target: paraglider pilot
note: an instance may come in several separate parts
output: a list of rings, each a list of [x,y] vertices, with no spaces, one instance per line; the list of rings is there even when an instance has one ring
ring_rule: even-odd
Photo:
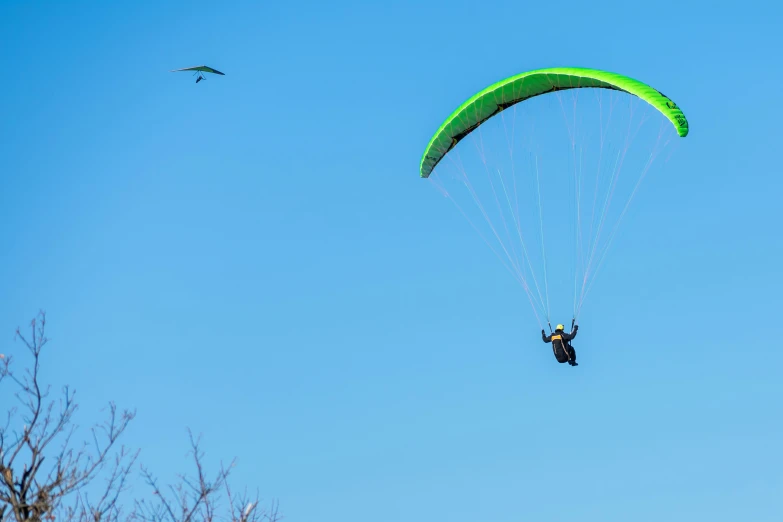
[[[572,366],[577,366],[575,349],[571,346],[570,341],[575,338],[578,330],[578,325],[574,325],[571,334],[564,332],[564,325],[558,324],[556,327],[555,332],[548,336],[546,335],[545,330],[542,330],[542,338],[544,343],[552,343],[553,351],[556,358],[559,363],[563,363],[567,362]]]

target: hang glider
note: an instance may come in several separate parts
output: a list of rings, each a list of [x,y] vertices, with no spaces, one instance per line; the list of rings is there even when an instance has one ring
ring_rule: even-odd
[[[169,71],[172,72],[195,71],[193,73],[198,75],[196,80],[196,84],[202,80],[206,80],[202,73],[206,72],[214,74],[223,75],[225,74],[205,65],[190,67]]]

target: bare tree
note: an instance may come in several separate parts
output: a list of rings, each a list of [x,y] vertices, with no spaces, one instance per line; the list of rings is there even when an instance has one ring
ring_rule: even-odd
[[[135,413],[127,410],[119,412],[113,403],[109,403],[107,420],[91,429],[92,440],[77,447],[72,441],[77,426],[71,423],[77,408],[74,392],[64,386],[60,400],[48,400],[49,388],[42,389],[39,378],[41,352],[48,341],[45,334],[46,316],[42,311],[31,323],[31,338],[27,338],[17,329],[16,338],[21,339],[33,359],[33,367],[20,376],[12,368],[12,357],[0,356],[0,387],[7,380],[16,388],[15,396],[19,404],[9,410],[5,425],[0,426],[0,522],[164,522],[276,522],[281,520],[276,501],[268,510],[259,508],[259,496],[235,495],[228,483],[228,478],[235,461],[227,468],[222,466],[213,479],[209,480],[203,468],[203,454],[190,432],[191,451],[197,472],[195,479],[180,475],[178,484],[166,487],[173,497],[166,496],[149,470],[142,466],[142,475],[155,497],[154,501],[137,500],[131,504],[131,509],[124,510],[120,498],[127,487],[130,474],[139,454],[121,446],[112,453],[120,437],[135,417]],[[220,511],[221,492],[228,498],[228,512]],[[90,487],[98,477],[105,477],[105,485]],[[90,499],[87,489],[98,494]]]
[[[174,485],[167,486],[170,496],[165,494],[158,481],[147,468],[142,467],[142,472],[146,482],[151,487],[156,498],[154,502],[139,501],[136,505],[136,516],[144,522],[276,522],[281,520],[276,502],[267,510],[259,507],[260,503],[258,495],[251,497],[245,492],[241,495],[235,495],[228,482],[231,469],[235,467],[236,461],[232,461],[228,468],[222,465],[219,472],[210,480],[205,473],[203,465],[203,457],[198,440],[194,440],[192,433],[188,431],[190,437],[191,451],[197,474],[191,478],[180,474],[178,482]],[[227,516],[219,516],[220,492],[225,492],[228,502]]]
[[[9,409],[5,424],[0,427],[0,522],[37,522],[56,519],[68,522],[115,521],[122,515],[118,500],[125,487],[129,473],[138,455],[124,447],[119,448],[112,459],[110,453],[120,437],[135,416],[135,412],[126,410],[119,412],[114,404],[110,402],[108,417],[105,422],[91,428],[91,441],[79,445],[71,442],[77,427],[71,422],[78,407],[74,401],[75,393],[66,386],[58,400],[49,400],[49,387],[42,388],[39,377],[41,352],[48,341],[45,334],[46,316],[42,311],[31,323],[31,336],[27,339],[18,328],[15,337],[21,340],[33,358],[32,368],[19,375],[12,369],[13,357],[3,357],[0,361],[0,384],[10,381],[16,388],[17,406]],[[103,472],[107,472],[106,486],[93,502],[83,491]],[[64,499],[73,494],[77,500],[71,505],[64,505]]]

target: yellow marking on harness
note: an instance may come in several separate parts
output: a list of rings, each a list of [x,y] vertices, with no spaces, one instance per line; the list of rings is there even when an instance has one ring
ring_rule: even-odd
[[[551,338],[553,340],[562,340],[562,337],[559,335],[552,335]]]

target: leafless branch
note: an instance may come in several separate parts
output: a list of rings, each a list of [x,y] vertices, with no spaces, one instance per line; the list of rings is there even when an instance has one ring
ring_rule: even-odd
[[[38,522],[57,518],[72,522],[102,521],[115,522],[119,516],[118,499],[126,484],[128,476],[138,454],[122,447],[112,461],[110,453],[136,413],[127,410],[119,412],[113,403],[109,405],[109,414],[106,422],[92,429],[92,443],[85,443],[77,448],[71,442],[77,428],[72,423],[76,410],[75,392],[65,387],[59,400],[48,400],[49,389],[40,386],[40,370],[41,354],[48,341],[45,331],[46,315],[42,312],[30,324],[31,333],[28,339],[18,328],[15,337],[22,341],[33,360],[32,368],[19,375],[12,366],[13,356],[0,358],[0,383],[9,380],[16,388],[14,395],[20,405],[8,412],[7,420],[0,430],[0,522]],[[108,466],[108,477],[105,488],[95,502],[90,502],[82,490],[96,479]],[[72,494],[77,498],[75,505],[66,506],[63,501]]]
[[[234,460],[227,468],[223,464],[212,480],[208,479],[203,467],[203,454],[200,449],[199,440],[195,440],[189,430],[191,453],[196,471],[196,476],[192,478],[180,475],[178,484],[167,486],[171,496],[165,494],[155,477],[144,467],[143,472],[147,484],[152,488],[156,501],[151,503],[137,502],[135,515],[144,522],[274,522],[281,520],[277,504],[273,503],[271,510],[266,511],[259,508],[260,502],[258,497],[251,498],[245,494],[239,497],[234,496],[228,481],[231,470],[236,464]],[[219,515],[220,492],[225,490],[229,503],[228,516]]]
[[[149,522],[278,522],[281,518],[275,501],[269,510],[261,509],[259,495],[234,494],[227,481],[236,461],[221,467],[211,479],[204,469],[200,442],[189,430],[190,450],[196,472],[194,477],[179,475],[176,484],[161,488],[157,480],[147,468],[141,467],[142,477],[152,490],[154,500],[132,502],[130,511],[123,510],[121,499],[140,453],[118,445],[118,441],[135,417],[135,412],[118,410],[114,403],[109,403],[106,420],[90,429],[90,440],[77,445],[74,441],[78,430],[72,421],[78,408],[74,391],[65,386],[58,400],[49,400],[49,388],[41,388],[39,377],[41,352],[48,340],[45,334],[46,316],[42,311],[31,323],[31,335],[26,338],[18,328],[15,337],[21,340],[32,358],[32,367],[20,375],[15,372],[12,357],[0,355],[0,389],[10,383],[15,390],[16,405],[10,408],[0,428],[0,522]],[[222,492],[228,498],[228,510],[219,510]],[[104,484],[96,484],[97,478],[104,478]]]

